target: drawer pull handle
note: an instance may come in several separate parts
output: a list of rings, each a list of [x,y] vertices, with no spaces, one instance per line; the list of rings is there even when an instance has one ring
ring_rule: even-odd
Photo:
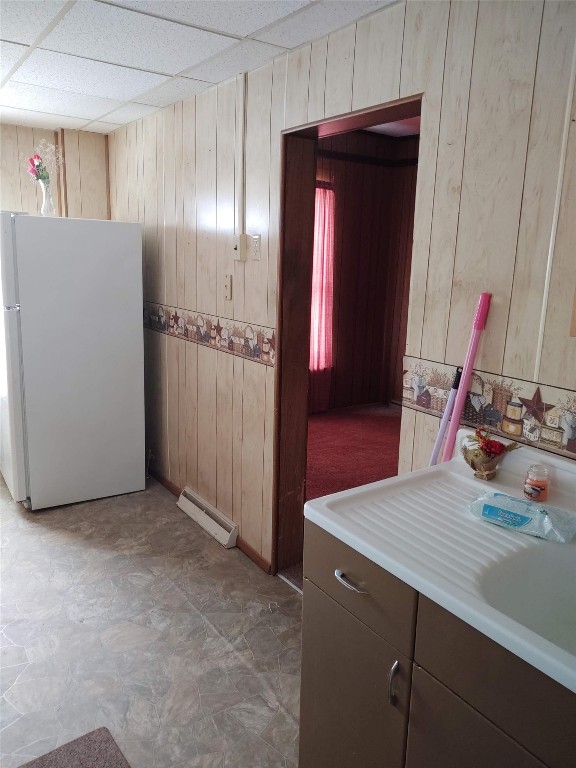
[[[388,675],[388,703],[394,706],[397,702],[397,695],[394,688],[394,680],[399,670],[399,661],[395,660],[390,669]]]
[[[340,569],[335,569],[335,577],[343,586],[352,591],[359,594],[369,594],[368,591],[363,589],[349,580],[346,576]]]

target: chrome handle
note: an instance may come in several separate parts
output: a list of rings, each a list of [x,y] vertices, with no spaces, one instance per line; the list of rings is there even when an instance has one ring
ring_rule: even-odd
[[[4,307],[4,311],[20,311],[20,304],[15,304],[17,305],[5,306]]]
[[[340,569],[336,569],[334,574],[336,578],[343,586],[352,591],[358,594],[369,594],[368,591],[363,589],[348,579],[344,573]]]
[[[387,690],[388,700],[389,704],[394,705],[397,703],[397,695],[394,689],[394,680],[398,673],[399,669],[399,661],[395,660],[390,669],[388,675],[388,686]]]

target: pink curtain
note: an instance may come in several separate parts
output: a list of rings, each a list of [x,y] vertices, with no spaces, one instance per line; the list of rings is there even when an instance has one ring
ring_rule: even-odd
[[[311,313],[310,360],[309,402],[309,412],[315,412],[329,409],[332,372],[333,275],[334,261],[334,190],[322,187],[316,188]]]

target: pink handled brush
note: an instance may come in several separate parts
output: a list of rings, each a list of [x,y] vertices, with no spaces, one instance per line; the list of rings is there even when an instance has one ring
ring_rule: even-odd
[[[464,364],[460,383],[454,404],[452,416],[448,430],[442,460],[443,462],[448,461],[452,458],[456,439],[456,435],[459,425],[470,383],[481,334],[485,327],[492,294],[488,293],[481,293],[475,315],[469,344]]]

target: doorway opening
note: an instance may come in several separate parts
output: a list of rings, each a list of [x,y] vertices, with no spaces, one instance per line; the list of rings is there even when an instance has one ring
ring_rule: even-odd
[[[276,452],[276,568],[297,581],[300,577],[303,541],[303,509],[304,501],[397,474],[402,387],[402,366],[406,335],[420,118],[420,100],[401,102],[285,135],[279,326],[278,414]]]

